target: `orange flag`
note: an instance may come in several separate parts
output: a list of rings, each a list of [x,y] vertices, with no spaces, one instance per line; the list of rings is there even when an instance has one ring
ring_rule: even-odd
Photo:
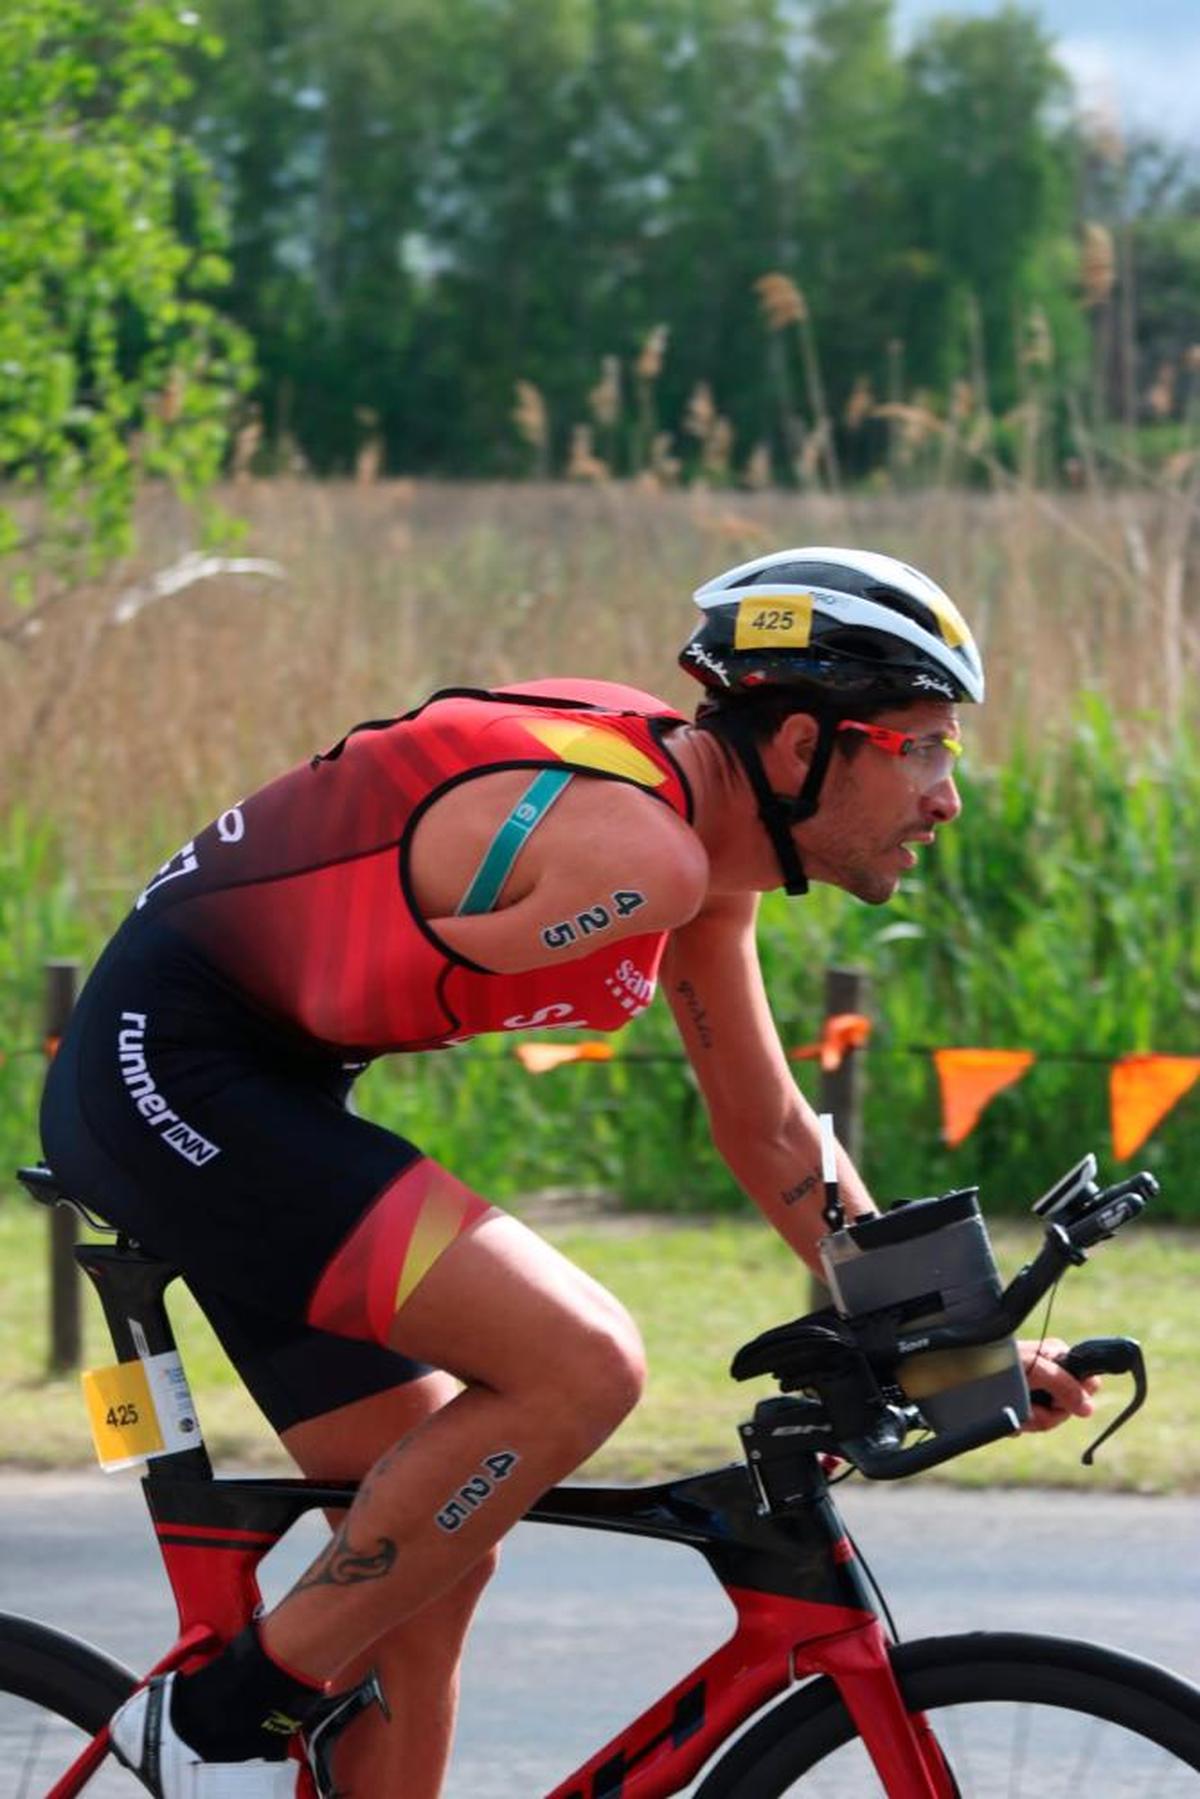
[[[1166,1114],[1200,1077],[1200,1058],[1147,1054],[1125,1057],[1114,1063],[1110,1071],[1110,1114],[1114,1153],[1119,1161],[1131,1157]]]
[[[982,1112],[991,1099],[1021,1078],[1035,1060],[1033,1052],[1023,1050],[977,1049],[937,1049],[933,1054],[941,1089],[944,1141],[952,1146],[962,1143],[974,1128]]]
[[[614,1048],[605,1042],[584,1042],[569,1044],[522,1043],[515,1047],[516,1056],[528,1073],[541,1074],[568,1063],[586,1061],[598,1062],[613,1059]]]
[[[843,1013],[826,1017],[820,1042],[788,1051],[789,1059],[819,1059],[823,1070],[828,1073],[839,1069],[848,1051],[866,1046],[871,1033],[871,1020],[865,1014]]]

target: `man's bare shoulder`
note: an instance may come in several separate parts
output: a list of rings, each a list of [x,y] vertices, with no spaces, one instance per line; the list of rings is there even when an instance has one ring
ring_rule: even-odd
[[[426,914],[437,933],[451,949],[496,972],[515,972],[541,965],[549,959],[546,932],[557,921],[602,907],[611,914],[606,931],[607,942],[655,931],[671,932],[696,915],[708,894],[708,859],[702,842],[690,825],[662,801],[628,783],[586,780],[572,783],[537,828],[519,856],[493,910],[483,916],[453,917],[449,905]],[[554,962],[566,962],[590,952],[590,942],[583,940],[570,946],[550,945]]]
[[[541,844],[531,843],[530,872],[573,882],[600,874],[620,881],[623,886],[653,888],[662,906],[676,921],[693,915],[703,903],[708,889],[708,859],[698,834],[686,820],[650,793],[627,782],[589,781],[573,783],[545,826]]]

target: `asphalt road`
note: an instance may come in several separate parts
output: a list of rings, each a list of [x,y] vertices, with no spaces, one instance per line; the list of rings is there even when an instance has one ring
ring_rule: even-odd
[[[685,1549],[545,1527],[522,1527],[510,1541],[503,1568],[480,1613],[468,1659],[459,1743],[447,1799],[497,1795],[495,1769],[505,1769],[504,1799],[544,1793],[726,1636],[731,1613],[698,1557]],[[1090,1638],[1157,1660],[1200,1684],[1200,1501],[996,1491],[968,1493],[917,1483],[887,1490],[849,1482],[838,1493],[846,1520],[885,1591],[905,1637],[972,1628],[1013,1628]],[[149,1660],[172,1636],[172,1611],[133,1477],[0,1475],[0,1609],[29,1613],[86,1637],[133,1666]],[[263,1577],[268,1599],[285,1588],[320,1540],[315,1522],[275,1551]]]

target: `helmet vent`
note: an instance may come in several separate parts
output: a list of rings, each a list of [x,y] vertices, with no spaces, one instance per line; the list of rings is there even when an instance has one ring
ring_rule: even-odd
[[[912,646],[902,639],[892,637],[884,638],[880,633],[852,627],[827,631],[822,636],[820,646],[822,652],[840,659],[847,658],[863,663],[882,666],[906,665],[921,661]]]

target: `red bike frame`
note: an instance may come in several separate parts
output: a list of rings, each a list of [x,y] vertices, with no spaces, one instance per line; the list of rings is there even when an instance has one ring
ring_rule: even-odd
[[[892,1671],[885,1633],[814,1458],[813,1492],[785,1516],[762,1516],[747,1471],[740,1465],[689,1479],[638,1489],[555,1488],[532,1507],[529,1519],[685,1543],[704,1554],[736,1611],[736,1627],[726,1642],[550,1794],[547,1799],[666,1799],[687,1785],[740,1725],[800,1679],[823,1674],[835,1681],[890,1799],[953,1799],[956,1790],[923,1715],[907,1713]],[[143,1484],[179,1616],[179,1638],[151,1673],[198,1666],[238,1633],[259,1605],[258,1564],[304,1511],[349,1505],[354,1487],[281,1480],[196,1480],[152,1472]],[[76,1799],[108,1751],[107,1732],[102,1732],[52,1788],[46,1799]]]
[[[687,1785],[742,1724],[799,1680],[822,1674],[834,1681],[890,1799],[955,1799],[957,1789],[924,1716],[907,1712],[891,1666],[888,1641],[868,1584],[831,1498],[822,1458],[798,1448],[789,1471],[787,1504],[773,1507],[744,1464],[642,1489],[554,1488],[530,1508],[529,1520],[641,1536],[688,1545],[703,1555],[735,1608],[736,1624],[732,1637],[550,1794],[546,1799],[667,1799]],[[207,1452],[198,1445],[151,1461],[142,1483],[180,1619],[178,1639],[150,1674],[198,1666],[238,1633],[261,1605],[258,1564],[300,1516],[313,1508],[342,1509],[353,1501],[354,1486],[274,1479],[214,1479]],[[132,1359],[131,1317],[152,1354],[175,1346],[162,1295],[172,1275],[163,1265],[126,1248],[87,1245],[76,1253],[99,1291],[119,1358]],[[109,1750],[105,1729],[58,1780],[46,1799],[76,1799]],[[299,1771],[298,1799],[315,1799],[309,1774]]]

